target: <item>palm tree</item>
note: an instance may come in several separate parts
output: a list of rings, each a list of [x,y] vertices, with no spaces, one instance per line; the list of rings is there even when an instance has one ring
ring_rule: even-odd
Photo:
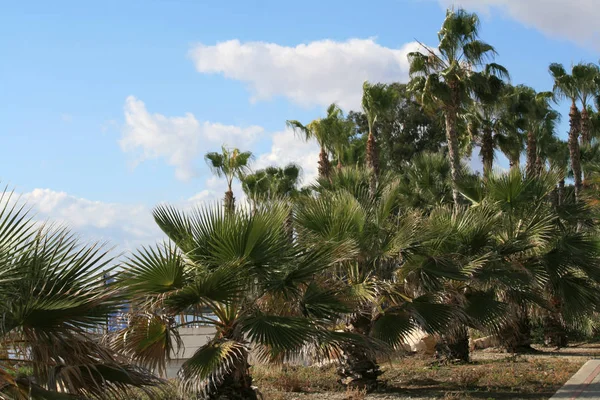
[[[285,201],[294,200],[300,193],[298,186],[300,182],[302,168],[295,164],[291,163],[282,168],[272,166],[245,176],[242,181],[242,187],[253,206],[254,211],[261,202],[270,201],[278,199]],[[293,223],[292,208],[285,221],[286,229],[290,238],[293,239]]]
[[[578,95],[578,99],[581,104],[581,145],[589,145],[592,138],[592,122],[588,110],[590,103],[598,93],[598,81],[600,77],[600,69],[596,64],[590,63],[580,63],[572,66],[572,76],[574,80]]]
[[[537,93],[531,88],[520,86],[516,89],[520,92],[520,101],[522,101],[525,110],[524,117],[524,126],[526,133],[527,142],[526,151],[526,172],[532,176],[540,173],[545,157],[543,156],[544,150],[541,145],[552,140],[554,133],[555,125],[560,119],[560,114],[551,108],[550,101],[553,97],[551,92],[541,92]]]
[[[487,82],[483,92],[477,93],[478,101],[473,102],[468,108],[464,117],[467,121],[470,136],[479,140],[480,150],[480,156],[482,161],[484,178],[492,172],[495,155],[495,150],[498,145],[499,138],[506,135],[514,129],[510,124],[509,109],[507,105],[507,97],[511,92],[512,87],[507,86],[504,81],[495,76],[485,72],[482,76]]]
[[[114,347],[128,354],[141,365],[163,368],[172,353],[177,351],[177,327],[192,323],[213,326],[216,332],[212,340],[202,346],[184,363],[179,372],[182,387],[185,391],[199,393],[209,398],[256,399],[248,362],[250,347],[261,360],[280,360],[301,350],[308,343],[333,343],[336,335],[321,328],[327,310],[338,318],[336,305],[326,296],[311,296],[313,277],[332,265],[352,256],[353,250],[342,242],[321,244],[311,248],[302,247],[295,241],[289,241],[283,225],[289,207],[282,203],[272,203],[253,212],[239,210],[229,212],[217,207],[196,209],[190,213],[183,213],[169,206],[160,206],[154,210],[155,221],[172,242],[159,247],[141,249],[125,263],[119,282],[128,290],[132,307],[128,326],[114,334],[111,342]],[[192,318],[185,321],[175,319],[182,314]]]
[[[453,315],[453,309],[431,293],[412,293],[401,278],[396,278],[404,256],[410,253],[419,219],[417,213],[401,214],[397,200],[398,183],[388,174],[381,174],[375,193],[371,192],[372,170],[347,167],[332,175],[331,181],[323,179],[314,188],[318,196],[306,198],[297,204],[296,217],[299,241],[309,247],[332,241],[351,242],[355,250],[354,256],[340,263],[327,274],[329,287],[337,288],[342,298],[346,299],[351,312],[342,322],[346,333],[356,334],[382,342],[394,348],[400,348],[403,342],[417,329],[439,332]],[[343,352],[338,372],[342,383],[371,390],[377,387],[377,379],[381,372],[372,343],[367,340],[363,343],[353,343],[342,347]],[[443,278],[446,271],[440,271],[437,276],[429,275],[424,269],[427,265],[416,265],[412,269],[417,277],[421,273],[429,279],[436,281]]]
[[[577,80],[573,74],[568,74],[562,64],[554,63],[549,66],[549,70],[554,80],[554,93],[560,98],[566,98],[572,101],[569,114],[570,121],[570,127],[568,139],[569,152],[571,163],[571,169],[573,174],[575,191],[575,198],[577,202],[580,198],[580,194],[582,187],[582,175],[580,155],[579,137],[581,126],[581,116],[576,103],[581,94]]]
[[[261,201],[267,201],[289,197],[293,197],[298,191],[298,186],[301,180],[302,169],[298,164],[291,163],[283,167],[279,167],[271,166],[246,175],[242,179],[242,188],[249,199],[254,203],[255,209]]]
[[[480,91],[486,81],[475,71],[483,69],[489,74],[504,78],[509,74],[503,66],[494,63],[486,64],[495,54],[495,48],[479,39],[479,19],[476,14],[461,10],[448,10],[442,28],[438,34],[439,44],[436,51],[423,45],[426,54],[419,52],[408,53],[411,77],[410,88],[417,96],[419,102],[431,112],[443,111],[445,118],[446,134],[453,184],[453,198],[457,205],[459,201],[459,193],[456,188],[460,166],[458,120],[465,106],[472,101],[472,95],[475,90]]]
[[[556,198],[556,202],[558,205],[562,205],[565,199],[565,180],[568,174],[569,162],[569,151],[567,142],[561,140],[557,138],[553,138],[555,139],[546,146],[547,156],[551,169],[557,173],[559,179]]]
[[[369,132],[366,145],[366,166],[372,170],[374,174],[373,182],[376,183],[376,179],[379,174],[379,156],[375,134],[375,129],[376,123],[385,113],[389,112],[391,108],[396,102],[399,96],[396,88],[392,85],[386,85],[381,83],[377,84],[370,84],[367,80],[363,84],[362,108],[367,120]]]
[[[230,149],[222,145],[222,153],[214,152],[210,152],[205,155],[205,159],[211,170],[217,177],[226,177],[227,187],[227,191],[225,192],[224,205],[227,210],[234,211],[235,207],[235,200],[232,188],[233,181],[236,177],[239,181],[247,170],[250,162],[253,156],[251,152],[242,152],[236,148]]]
[[[305,125],[296,120],[287,120],[286,125],[305,140],[315,139],[320,147],[318,166],[319,177],[329,178],[332,169],[329,157],[330,152],[341,149],[343,145],[341,128],[344,121],[341,109],[335,104],[331,104],[327,109],[327,117],[317,119]]]
[[[399,201],[403,207],[408,207],[426,212],[440,205],[452,204],[453,200],[452,193],[452,184],[449,159],[442,153],[423,153],[415,156],[412,160],[409,165],[405,166],[404,173],[399,185]],[[461,175],[467,175],[467,169],[465,165],[461,165]]]
[[[600,254],[596,245],[598,238],[596,232],[583,232],[577,228],[578,222],[587,211],[580,206],[558,209],[547,199],[556,186],[558,179],[554,173],[544,171],[536,176],[523,176],[519,170],[513,170],[509,173],[490,176],[478,190],[468,190],[463,193],[476,207],[489,206],[497,216],[494,225],[495,269],[503,275],[504,286],[499,292],[499,299],[509,305],[507,320],[495,330],[505,347],[512,352],[531,350],[530,320],[536,315],[551,315],[558,325],[565,327],[579,327],[599,302],[596,286],[600,277]]]
[[[486,205],[477,207],[438,206],[431,210],[427,216],[420,221],[417,244],[413,250],[405,255],[404,265],[400,269],[398,277],[409,283],[415,293],[435,293],[449,305],[462,311],[444,327],[438,347],[438,355],[450,361],[470,362],[468,327],[483,331],[494,328],[503,320],[506,310],[506,304],[497,298],[497,291],[507,285],[501,281],[506,277],[506,272],[497,270],[494,237],[493,232],[498,221],[498,213]],[[440,274],[446,275],[446,279],[440,279]]]
[[[55,225],[39,225],[32,220],[27,208],[6,191],[0,195],[0,312],[0,355],[0,397],[14,399],[51,399],[102,398],[108,395],[116,399],[130,399],[132,394],[130,389],[144,386],[148,390],[162,382],[150,373],[131,364],[128,358],[99,342],[98,338],[107,328],[107,322],[120,308],[124,299],[122,291],[106,282],[105,275],[111,273],[113,260],[108,256],[108,250],[97,244],[83,244],[68,230]]]

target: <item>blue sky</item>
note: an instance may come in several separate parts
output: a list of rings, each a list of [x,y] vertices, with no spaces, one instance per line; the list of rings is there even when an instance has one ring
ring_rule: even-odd
[[[0,18],[0,68],[1,178],[35,206],[41,217],[64,221],[86,237],[106,239],[125,249],[160,238],[149,214],[153,205],[165,201],[185,207],[222,196],[223,183],[211,176],[202,159],[205,152],[218,149],[222,142],[255,152],[257,167],[294,161],[302,164],[308,181],[316,172],[316,145],[299,142],[285,128],[285,119],[309,121],[323,113],[325,106],[335,100],[346,109],[356,108],[362,80],[407,81],[405,53],[416,48],[415,39],[433,46],[448,2],[444,0],[348,1],[246,1],[140,0],[91,2],[29,1],[4,3]],[[495,46],[499,53],[497,61],[509,68],[513,83],[526,83],[541,91],[552,88],[546,66],[551,62],[597,61],[600,10],[589,0],[461,0],[454,3],[481,12],[482,38]]]

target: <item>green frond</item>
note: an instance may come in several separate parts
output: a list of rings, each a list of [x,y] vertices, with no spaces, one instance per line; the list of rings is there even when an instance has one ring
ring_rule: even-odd
[[[179,373],[180,384],[182,391],[190,393],[197,393],[205,396],[209,394],[211,390],[219,385],[223,380],[232,370],[240,365],[245,363],[248,351],[243,344],[237,341],[225,339],[215,339],[200,347],[183,365]]]
[[[222,267],[208,272],[198,273],[194,279],[179,290],[169,295],[165,300],[165,305],[170,308],[172,313],[177,314],[186,311],[195,307],[210,306],[216,303],[228,303],[242,298],[244,293],[245,274],[241,274],[236,269],[228,267]]]
[[[222,177],[224,174],[224,169],[226,165],[225,155],[215,152],[210,152],[205,155],[205,159],[209,167],[213,173],[219,177]]]
[[[474,328],[481,329],[485,329],[498,330],[506,320],[508,313],[508,304],[498,300],[497,295],[493,290],[484,291],[478,290],[471,290],[466,296],[466,305],[464,311]]]
[[[416,322],[421,328],[430,333],[444,333],[451,321],[458,319],[464,319],[462,310],[454,306],[440,302],[433,293],[416,297],[412,302],[406,302],[403,308]]]
[[[464,45],[462,48],[463,54],[465,61],[475,66],[481,66],[487,61],[497,54],[494,47],[480,40],[472,40]],[[498,70],[495,67],[494,70]]]
[[[157,247],[143,247],[131,256],[125,263],[125,269],[118,277],[120,284],[128,288],[132,294],[141,294],[151,296],[173,291],[183,288],[188,282],[190,278],[190,271],[186,269],[185,261],[176,249],[170,242]]]
[[[159,205],[153,210],[153,214],[155,221],[160,228],[171,240],[175,244],[182,250],[187,253],[193,251],[195,246],[191,224],[189,217],[172,206],[166,205]]]
[[[297,352],[301,350],[303,346],[315,338],[318,333],[312,323],[305,318],[268,315],[258,313],[244,318],[241,322],[243,326],[242,330],[252,342],[258,344],[267,348],[272,355],[278,355],[282,353],[293,352]]]
[[[156,314],[148,312],[133,312],[128,315],[127,326],[109,334],[105,340],[111,348],[129,357],[138,364],[151,370],[155,370],[164,375],[168,361],[177,355],[183,344],[178,332],[172,325],[169,316]]]
[[[314,137],[314,132],[311,131],[308,126],[303,125],[302,123],[296,120],[287,120],[286,122],[286,126],[294,131],[295,134],[298,135],[305,140],[308,140]]]
[[[313,282],[307,286],[300,301],[300,305],[304,316],[317,319],[324,319],[334,321],[338,319],[342,315],[351,311],[349,307],[342,297],[340,290],[334,288],[322,287]]]
[[[374,322],[371,329],[370,335],[375,338],[387,344],[391,347],[397,349],[401,347],[419,327],[419,326],[409,313],[403,310],[395,310],[378,316]]]

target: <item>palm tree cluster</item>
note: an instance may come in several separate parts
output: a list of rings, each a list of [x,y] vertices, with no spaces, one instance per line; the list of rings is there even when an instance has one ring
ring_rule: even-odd
[[[98,245],[83,245],[64,229],[36,225],[6,191],[0,202],[0,309],[0,395],[12,398],[126,398],[132,387],[152,394],[161,386],[168,364],[182,349],[179,328],[200,324],[214,327],[214,336],[181,365],[177,381],[181,392],[210,399],[256,399],[251,362],[335,361],[341,385],[372,390],[378,387],[382,361],[395,352],[402,352],[415,335],[426,333],[436,338],[438,358],[466,363],[470,360],[469,337],[473,330],[496,336],[503,347],[510,352],[532,351],[532,325],[541,326],[547,343],[564,347],[573,334],[595,330],[600,299],[600,231],[596,219],[600,161],[597,145],[600,68],[594,64],[576,64],[570,72],[557,63],[548,67],[555,86],[547,93],[510,83],[507,69],[494,62],[495,48],[480,39],[478,16],[460,9],[448,11],[438,36],[439,46],[408,54],[411,79],[408,84],[364,83],[361,110],[345,113],[333,103],[324,116],[308,123],[288,119],[287,124],[302,140],[316,140],[320,148],[317,179],[301,187],[302,170],[296,165],[251,170],[252,153],[225,147],[204,157],[214,174],[227,180],[223,204],[202,205],[185,212],[164,204],[154,209],[154,219],[167,238],[163,244],[142,248],[118,264]],[[561,116],[552,106],[563,98],[571,100],[568,141],[561,140],[556,132]],[[478,147],[483,171],[474,171],[466,161]],[[233,184],[239,180],[247,202],[234,200]],[[508,159],[508,170],[494,168],[501,153]],[[118,329],[108,329],[116,315],[123,317]]]

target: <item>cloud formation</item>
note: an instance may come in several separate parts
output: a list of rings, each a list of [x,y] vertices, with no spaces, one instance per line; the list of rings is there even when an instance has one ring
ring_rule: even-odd
[[[74,196],[65,192],[48,189],[37,188],[28,192],[12,196],[11,201],[18,201],[23,202],[30,206],[35,220],[56,223],[67,227],[80,235],[84,241],[95,241],[108,242],[111,246],[116,244],[118,252],[131,251],[143,245],[151,245],[167,238],[155,223],[152,214],[152,209],[142,204],[130,204],[96,201]],[[221,180],[211,178],[207,181],[206,189],[188,199],[169,203],[182,210],[189,210],[193,207],[203,204],[214,205],[216,200],[221,199],[224,191],[224,185]],[[244,202],[244,195],[239,195],[240,202]],[[236,195],[241,192],[241,188],[236,187]]]
[[[245,145],[254,142],[263,131],[260,126],[241,127],[216,123],[198,121],[193,114],[187,113],[181,117],[168,117],[158,113],[150,114],[147,110],[144,102],[130,95],[126,100],[125,107],[125,124],[119,144],[123,151],[134,154],[134,166],[146,160],[157,159],[164,159],[167,164],[175,168],[176,177],[181,180],[188,180],[197,174],[196,165],[206,152],[213,150],[225,143],[230,146]]]
[[[301,106],[326,106],[336,101],[343,109],[355,109],[359,107],[362,93],[362,83],[366,80],[380,82],[406,81],[408,77],[407,53],[418,49],[418,44],[413,42],[404,45],[397,49],[385,47],[377,43],[372,39],[350,39],[343,42],[323,40],[298,45],[293,47],[263,42],[247,42],[243,43],[238,40],[231,40],[211,45],[199,44],[190,49],[190,56],[194,62],[198,72],[218,74],[247,84],[252,94],[252,101],[267,100],[277,96],[282,96]]]
[[[292,130],[287,128],[283,131],[273,134],[271,148],[269,152],[258,156],[253,168],[258,169],[273,165],[284,166],[290,163],[294,163],[298,165],[302,168],[302,182],[304,185],[312,182],[318,175],[317,167],[319,148],[316,142],[313,140],[306,142],[295,136]]]
[[[443,7],[454,5],[478,11],[489,12],[493,9],[500,10],[512,18],[528,26],[533,27],[552,37],[566,38],[582,45],[593,45],[597,47],[597,42],[600,32],[600,27],[597,22],[600,18],[600,8],[597,0],[438,0]]]
[[[64,192],[38,188],[21,195],[20,200],[31,206],[37,220],[63,224],[81,235],[84,239],[96,241],[108,241],[111,245],[119,245],[119,250],[132,249],[141,244],[148,244],[156,242],[164,237],[162,233],[154,222],[150,209],[142,205],[135,205],[95,201],[70,195]]]

